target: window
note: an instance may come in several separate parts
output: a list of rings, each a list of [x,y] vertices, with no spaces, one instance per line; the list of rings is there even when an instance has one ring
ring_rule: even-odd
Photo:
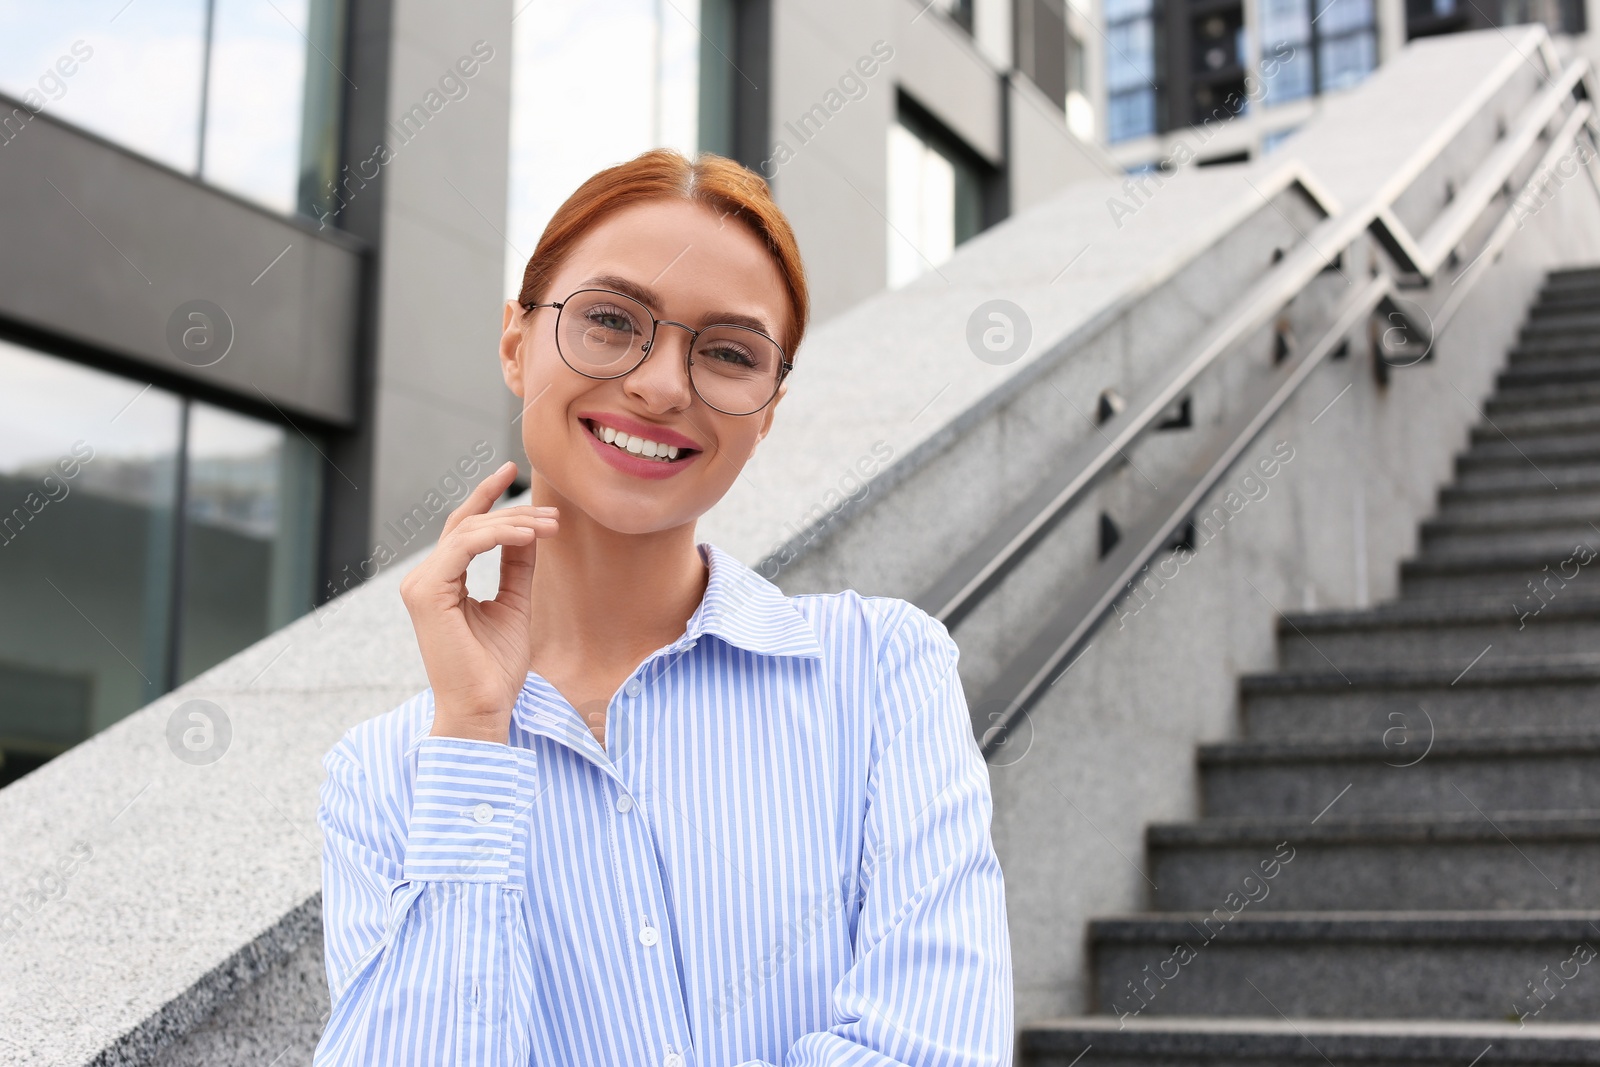
[[[699,148],[701,116],[713,110],[712,100],[701,111],[702,49],[734,59],[727,42],[736,39],[738,2],[683,0],[606,0],[593,3],[540,4],[512,22],[512,74],[505,286],[508,297],[519,292],[524,269],[546,224],[562,201],[595,172],[657,146],[671,146],[693,156]],[[704,72],[709,87],[737,93],[747,77],[768,88],[759,70],[738,70],[719,56],[716,70]],[[706,130],[707,150],[727,152],[734,138],[730,103],[719,126]]]
[[[985,227],[985,189],[990,177],[966,153],[961,151],[946,132],[934,129],[926,119],[902,106],[901,113],[888,131],[888,228],[888,286],[895,289],[948,259],[956,247]]]
[[[0,143],[22,136],[33,114],[49,113],[185,173],[286,214],[299,210],[307,213],[305,171],[332,179],[343,77],[333,66],[342,52],[343,0],[167,0],[115,6],[87,21],[81,4],[6,4],[6,32],[0,35],[0,91],[16,98],[23,106],[0,108],[9,115]]]
[[[1319,93],[1341,89],[1359,82],[1376,67],[1376,36],[1373,0],[1262,0],[1261,19],[1263,101],[1271,106]]]
[[[1374,20],[1373,0],[1313,0],[1317,14],[1313,21],[1317,45],[1317,79],[1319,91],[1337,90],[1357,83],[1376,67],[1376,34]]]
[[[1270,153],[1297,131],[1298,127],[1288,127],[1263,135],[1261,142],[1261,154],[1265,155]]]
[[[1154,133],[1157,129],[1157,92],[1156,73],[1158,62],[1154,0],[1105,0],[1106,39],[1107,140],[1115,142]]]
[[[313,596],[321,457],[299,432],[0,341],[0,547],[0,601],[10,609],[0,619],[0,784],[10,781],[310,610]]]

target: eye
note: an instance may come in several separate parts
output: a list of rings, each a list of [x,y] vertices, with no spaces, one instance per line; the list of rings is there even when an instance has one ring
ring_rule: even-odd
[[[749,350],[729,340],[717,337],[700,348],[697,354],[709,360],[728,366],[734,366],[746,368],[753,368],[757,366],[757,360]]]
[[[585,320],[602,329],[630,333],[637,332],[633,318],[625,310],[612,305],[596,305],[585,312]]]

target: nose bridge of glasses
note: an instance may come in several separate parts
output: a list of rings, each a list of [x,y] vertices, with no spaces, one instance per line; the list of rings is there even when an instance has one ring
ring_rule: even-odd
[[[685,340],[685,348],[691,348],[701,331],[675,320],[653,319],[654,326],[651,337],[647,341],[645,346],[646,354],[654,352],[657,342],[661,340],[660,328],[664,326],[674,326],[684,331],[689,335]]]

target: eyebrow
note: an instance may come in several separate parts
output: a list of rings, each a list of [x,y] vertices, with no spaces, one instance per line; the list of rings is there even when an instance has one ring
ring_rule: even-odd
[[[602,274],[590,278],[581,284],[585,286],[598,285],[625,294],[653,308],[661,307],[660,295],[650,288],[618,275]],[[730,311],[712,311],[705,316],[706,325],[721,324],[741,326],[755,330],[775,339],[775,334],[761,318]]]

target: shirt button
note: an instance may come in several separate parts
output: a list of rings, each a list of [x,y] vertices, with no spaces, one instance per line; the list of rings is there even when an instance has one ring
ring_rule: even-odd
[[[681,1055],[675,1052],[667,1054],[663,1059],[661,1067],[682,1067],[683,1059]]]
[[[615,802],[616,811],[625,813],[633,807],[633,799],[627,795],[620,795]]]
[[[492,821],[494,814],[494,810],[492,806],[485,802],[481,802],[472,809],[472,817],[480,824],[486,824]]]
[[[641,685],[637,679],[629,679],[624,688],[628,696],[637,696],[641,689]]]
[[[638,936],[641,943],[647,946],[652,946],[657,943],[659,938],[658,931],[652,926],[647,925],[641,929]]]

